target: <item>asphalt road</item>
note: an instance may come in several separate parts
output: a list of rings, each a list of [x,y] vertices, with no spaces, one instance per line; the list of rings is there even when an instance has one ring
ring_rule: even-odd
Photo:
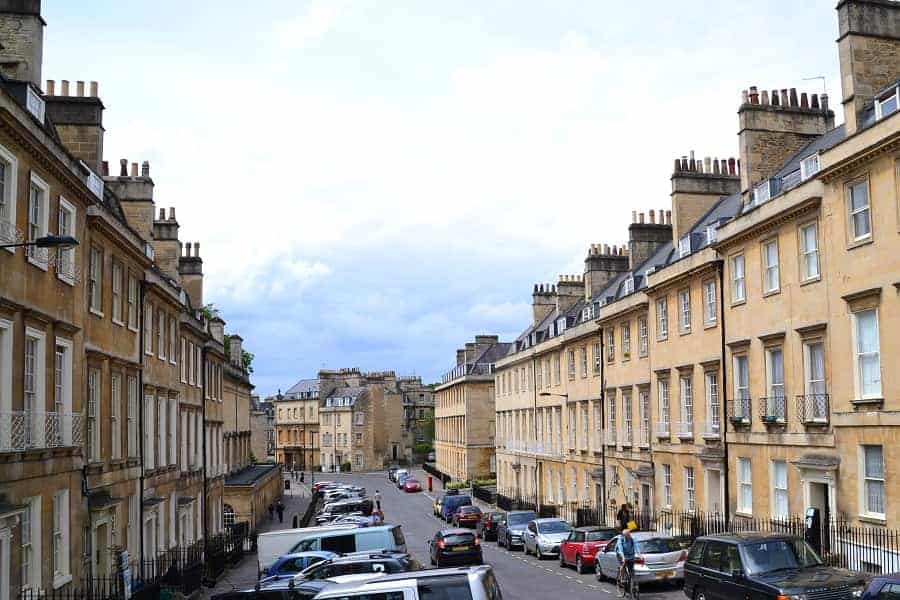
[[[594,574],[578,575],[573,569],[560,567],[556,558],[539,561],[534,556],[526,556],[521,550],[511,551],[498,547],[495,542],[485,542],[483,548],[484,561],[492,566],[500,584],[505,598],[516,600],[542,600],[546,599],[575,600],[602,597],[618,598],[615,587],[609,583],[596,581]],[[408,494],[399,490],[382,474],[317,474],[316,478],[353,483],[364,486],[369,496],[380,490],[383,497],[382,506],[387,522],[402,524],[409,551],[425,566],[429,565],[426,542],[444,523],[432,516],[432,503],[434,495],[426,492]],[[686,600],[682,590],[668,584],[657,586],[642,586],[640,598],[650,600]],[[417,476],[424,485],[427,475],[418,471]]]

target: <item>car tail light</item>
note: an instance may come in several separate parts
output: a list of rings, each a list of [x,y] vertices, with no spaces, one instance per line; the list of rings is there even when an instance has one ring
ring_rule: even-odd
[[[686,550],[682,550],[681,554],[679,557],[678,562],[685,562],[687,559],[688,554]]]
[[[444,540],[439,540],[437,544],[438,548],[443,549],[445,548],[445,544]]]
[[[643,556],[636,556],[635,559],[634,563],[637,565],[644,565],[645,561]]]
[[[480,539],[476,536],[474,539],[474,545],[476,546],[480,546]]]

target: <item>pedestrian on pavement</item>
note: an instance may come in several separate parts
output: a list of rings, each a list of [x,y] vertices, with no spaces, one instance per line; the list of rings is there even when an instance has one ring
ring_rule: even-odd
[[[380,490],[376,489],[376,491],[374,495],[374,499],[376,504],[376,508],[379,512],[381,509],[381,505],[382,495],[380,492]]]
[[[622,503],[616,516],[619,525],[619,529],[622,530],[627,529],[628,523],[630,520],[630,516],[627,503]]]
[[[269,519],[272,520],[274,516],[274,512],[275,508],[273,504],[269,503],[268,507]]]
[[[281,523],[283,523],[283,515],[285,508],[281,500],[279,500],[276,506],[276,510],[278,514],[280,524]]]
[[[297,529],[298,527],[299,522],[298,519],[298,515],[295,514],[293,517],[292,522],[292,528]]]

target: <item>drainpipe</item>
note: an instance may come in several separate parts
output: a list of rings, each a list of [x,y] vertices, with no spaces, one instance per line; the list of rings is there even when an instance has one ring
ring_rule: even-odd
[[[606,435],[605,390],[606,388],[605,371],[605,340],[604,329],[601,325],[599,329],[601,351],[599,356],[600,362],[600,368],[601,388],[600,392],[601,444],[601,463],[602,475],[601,479],[602,483],[601,490],[601,524],[606,525],[607,488]]]
[[[142,278],[139,282],[139,309],[138,314],[139,324],[138,355],[140,368],[138,376],[138,396],[139,412],[138,416],[139,422],[139,454],[140,466],[139,489],[139,521],[138,525],[139,537],[139,547],[138,552],[141,568],[144,563],[144,507],[143,500],[145,484],[145,428],[144,423],[145,407],[144,380],[143,373],[145,350],[144,346],[145,334],[145,282]]]
[[[532,349],[532,380],[533,402],[533,425],[535,445],[536,446],[538,442],[537,435],[537,391],[536,368],[536,358]],[[540,483],[543,479],[539,475],[540,468],[543,464],[536,456],[535,461],[535,491],[537,504],[541,505]]]
[[[727,438],[727,413],[728,393],[726,361],[726,344],[724,290],[724,263],[723,259],[717,259],[716,266],[720,286],[719,303],[719,320],[721,344],[720,351],[720,359],[722,374],[722,383],[720,387],[720,395],[722,399],[720,410],[720,432],[723,448],[724,459],[723,478],[723,510],[727,526],[730,519],[730,497],[729,456]]]
[[[207,350],[204,345],[201,349],[201,358],[200,365],[198,366],[202,383],[201,402],[202,438],[202,455],[203,491],[202,513],[204,546],[204,556],[206,556],[206,549],[208,542],[208,516],[209,508],[207,458],[207,434],[206,405],[206,369],[204,368],[207,358]]]

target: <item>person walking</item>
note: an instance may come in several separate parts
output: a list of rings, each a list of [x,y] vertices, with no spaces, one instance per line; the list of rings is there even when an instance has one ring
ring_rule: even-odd
[[[619,529],[623,530],[628,528],[628,524],[630,520],[630,515],[627,503],[622,503],[616,515],[617,521],[619,525]]]
[[[276,510],[278,514],[279,522],[283,524],[283,516],[285,508],[284,505],[281,500],[279,500],[276,506]]]
[[[376,506],[376,508],[379,512],[381,509],[381,505],[382,495],[380,492],[380,490],[376,489],[376,491],[374,495],[374,499]]]
[[[273,503],[269,503],[268,508],[269,518],[271,521],[274,517],[274,514],[275,508]]]

